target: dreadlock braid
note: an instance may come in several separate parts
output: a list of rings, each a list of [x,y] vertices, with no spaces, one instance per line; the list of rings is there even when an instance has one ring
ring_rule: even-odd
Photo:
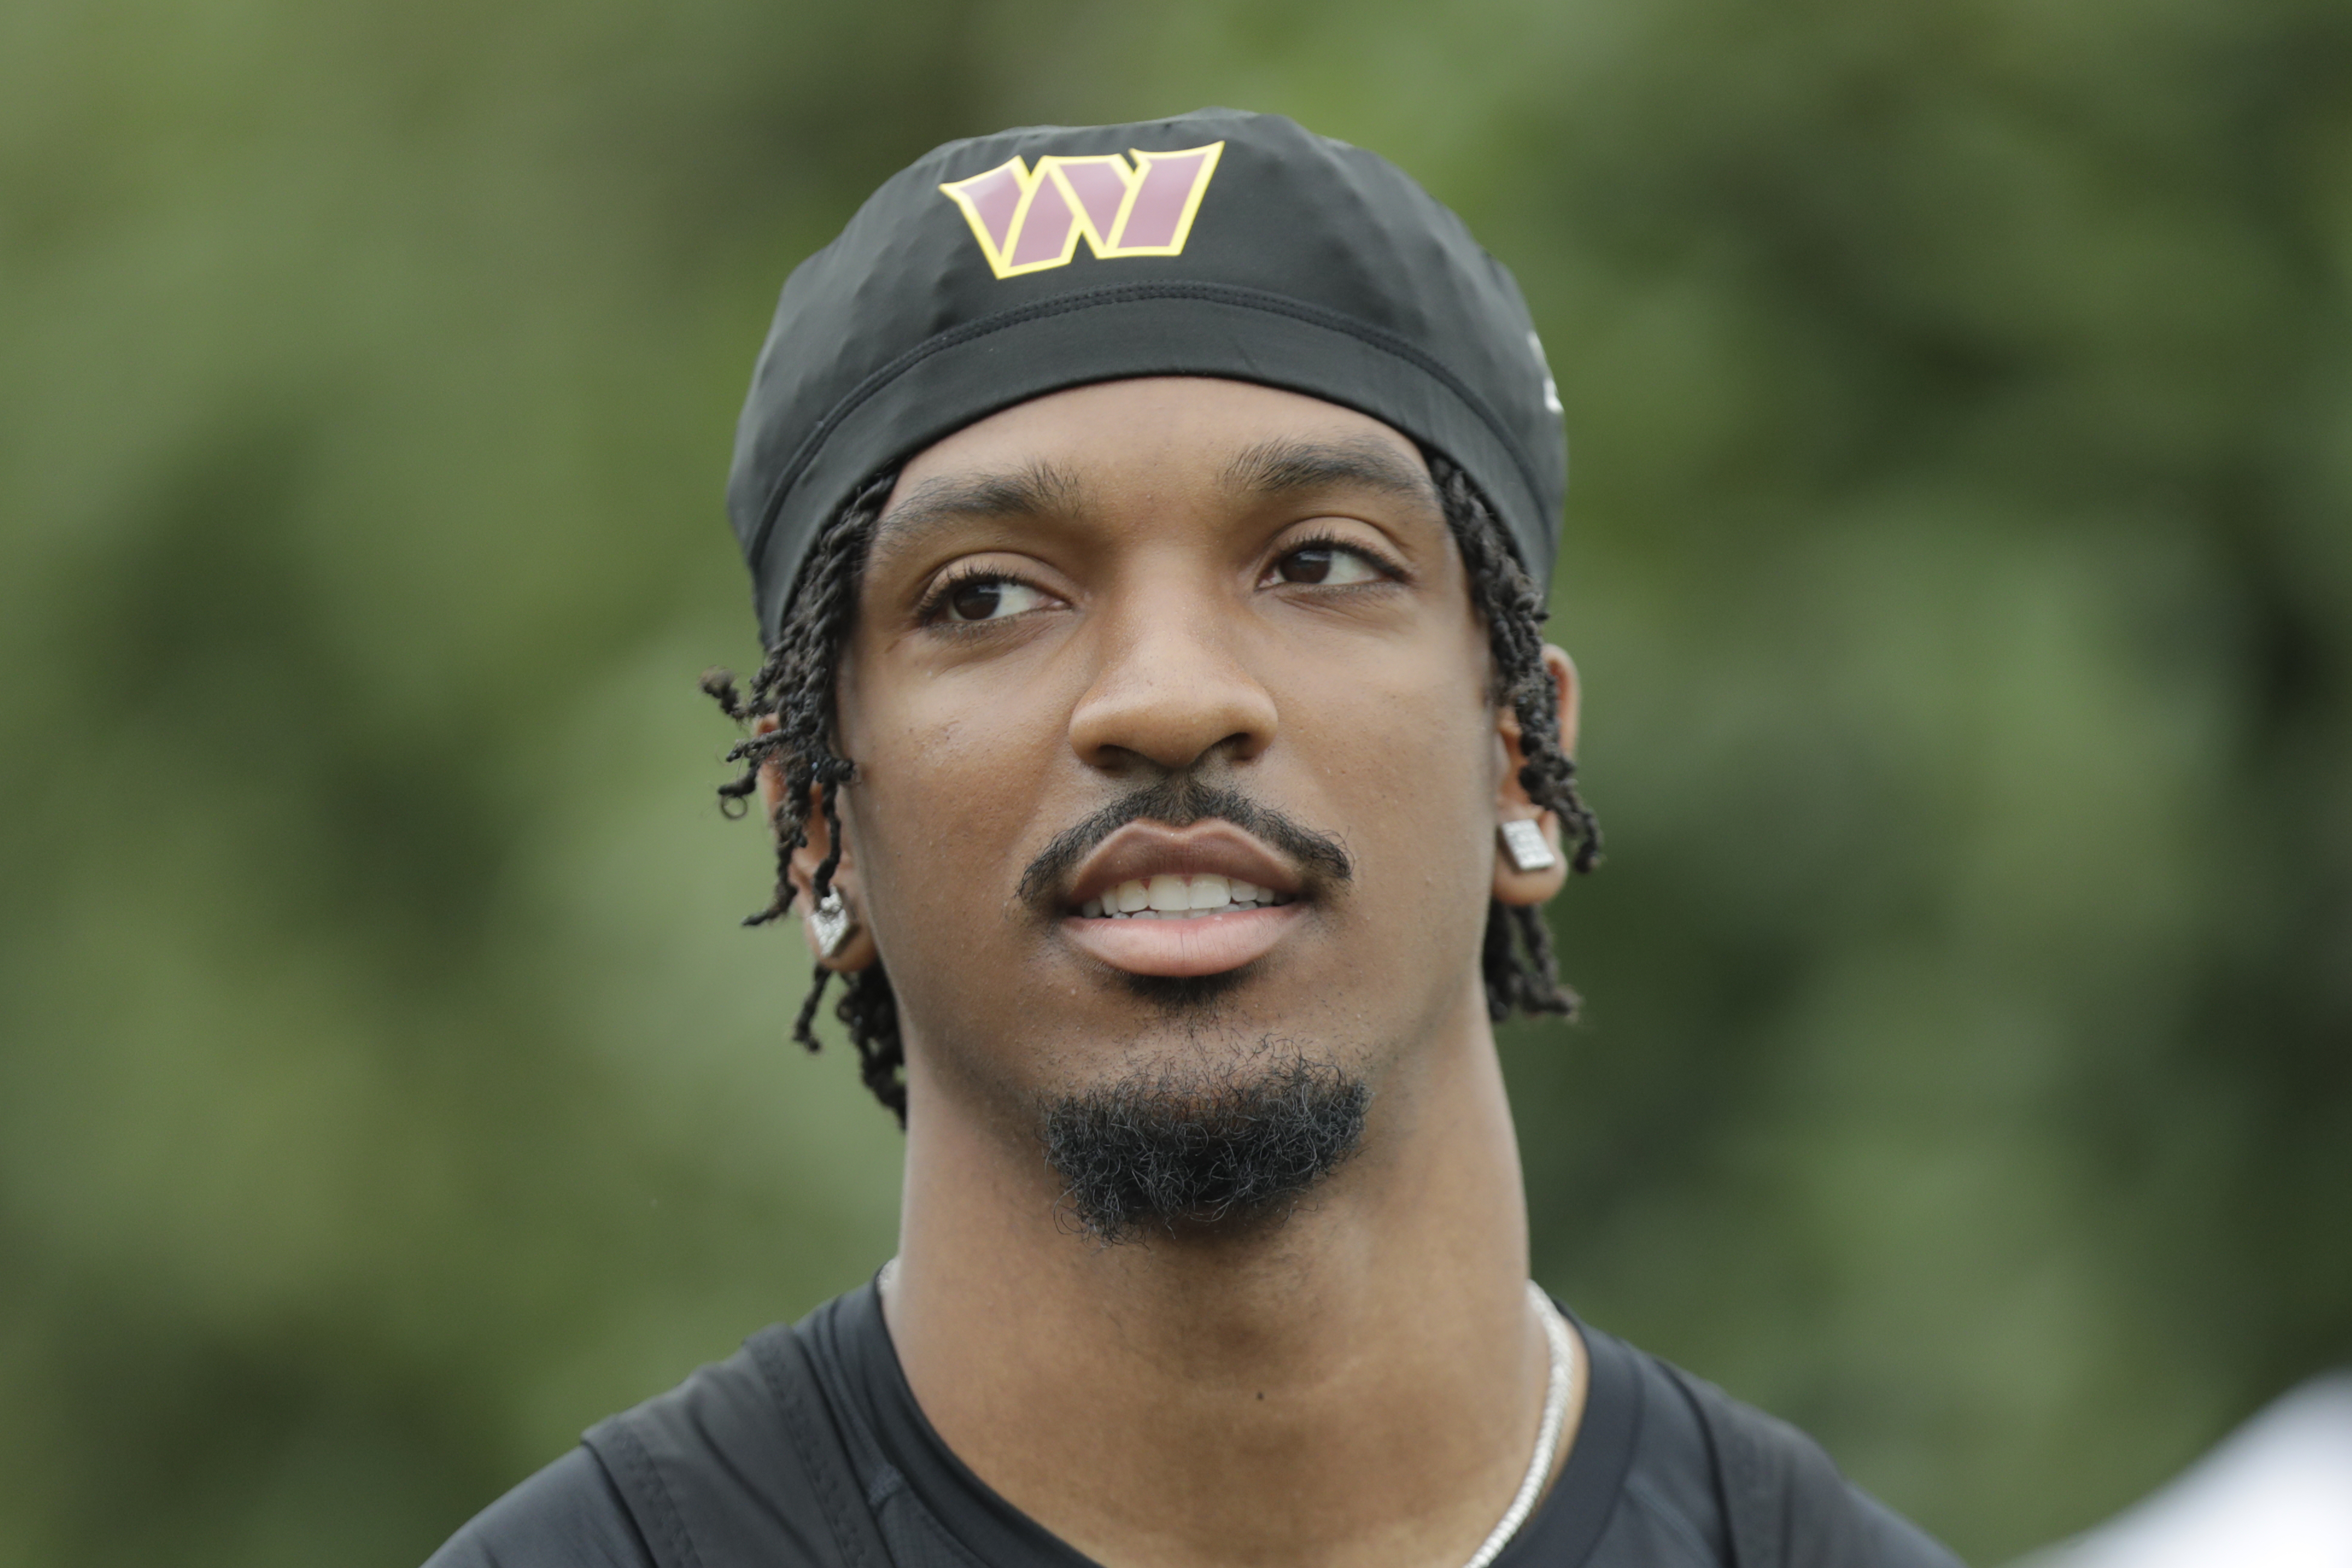
[[[763,925],[786,914],[796,896],[790,874],[793,853],[807,845],[811,805],[822,813],[829,848],[812,879],[814,898],[821,902],[829,893],[845,847],[837,802],[840,789],[855,778],[855,765],[835,748],[834,694],[866,552],[881,510],[896,480],[895,471],[878,474],[857,491],[814,543],[796,579],[791,609],[746,699],[730,671],[717,668],[704,674],[700,688],[739,723],[769,725],[736,742],[724,756],[743,770],[718,790],[722,813],[740,817],[758,786],[761,768],[775,765],[784,779],[771,821],[775,849],[775,880],[768,906],[743,919],[745,926]],[[880,961],[846,977],[835,1016],[847,1027],[867,1089],[905,1124],[903,1052],[897,1026],[895,994]],[[790,1037],[812,1053],[822,1046],[812,1026],[834,972],[818,963]]]
[[[770,904],[742,921],[755,927],[779,919],[795,900],[789,872],[793,852],[806,846],[811,808],[821,812],[828,831],[828,852],[812,880],[817,900],[826,897],[843,851],[837,792],[856,778],[856,766],[835,749],[835,691],[866,556],[896,473],[879,474],[858,490],[817,538],[801,569],[784,624],[745,697],[726,669],[706,671],[700,686],[739,724],[772,723],[735,743],[724,759],[743,770],[718,790],[722,812],[740,817],[766,765],[781,769],[785,784],[772,816],[777,872]],[[1500,525],[1465,474],[1447,459],[1430,453],[1428,462],[1489,639],[1495,668],[1492,700],[1509,704],[1519,722],[1523,763],[1518,778],[1533,803],[1559,816],[1571,870],[1589,873],[1599,862],[1601,833],[1576,790],[1574,762],[1561,750],[1556,688],[1542,658],[1545,607]],[[1517,1013],[1572,1016],[1577,999],[1560,985],[1549,931],[1537,909],[1492,903],[1481,958],[1489,1014],[1498,1023]],[[904,1058],[894,990],[880,960],[846,976],[834,1015],[847,1029],[866,1087],[905,1124]],[[813,1053],[821,1047],[813,1026],[833,973],[820,964],[793,1026],[792,1038]]]
[[[1475,603],[1488,630],[1494,669],[1492,700],[1510,706],[1519,723],[1523,763],[1517,779],[1534,805],[1559,816],[1571,871],[1587,874],[1599,864],[1602,838],[1597,820],[1577,794],[1575,763],[1562,747],[1559,726],[1557,686],[1542,658],[1542,626],[1549,612],[1520,564],[1504,531],[1465,473],[1445,458],[1433,453],[1426,456],[1451,531],[1465,566]],[[1490,1016],[1498,1023],[1517,1013],[1574,1016],[1578,999],[1559,984],[1549,932],[1538,908],[1508,905],[1491,904],[1482,963]]]

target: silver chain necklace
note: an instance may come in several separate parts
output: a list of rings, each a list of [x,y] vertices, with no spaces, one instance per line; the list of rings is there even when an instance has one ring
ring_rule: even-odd
[[[1528,1291],[1543,1326],[1549,1351],[1549,1370],[1546,1400],[1533,1455],[1528,1469],[1507,1511],[1464,1567],[1486,1568],[1499,1555],[1528,1518],[1549,1479],[1565,1421],[1572,1382],[1573,1352],[1568,1323],[1546,1293],[1530,1280]]]

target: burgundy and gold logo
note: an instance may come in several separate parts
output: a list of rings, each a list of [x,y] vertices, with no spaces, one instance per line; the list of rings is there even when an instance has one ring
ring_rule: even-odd
[[[938,187],[961,208],[995,276],[1002,279],[1067,265],[1082,237],[1097,258],[1181,255],[1225,143],[1173,152],[1130,151],[1134,163],[1116,154],[1041,157],[1033,171],[1017,156],[985,173]]]

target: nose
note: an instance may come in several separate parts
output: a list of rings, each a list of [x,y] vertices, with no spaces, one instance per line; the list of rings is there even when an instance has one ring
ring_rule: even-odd
[[[1239,609],[1213,593],[1181,593],[1164,582],[1130,612],[1106,616],[1100,626],[1103,651],[1095,678],[1072,713],[1069,742],[1079,759],[1091,766],[1123,773],[1139,760],[1171,773],[1192,766],[1215,752],[1230,762],[1246,761],[1263,752],[1275,738],[1277,718],[1275,698],[1244,658]]]

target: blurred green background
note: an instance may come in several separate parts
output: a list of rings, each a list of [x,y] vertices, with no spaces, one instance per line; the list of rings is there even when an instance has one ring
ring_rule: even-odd
[[[804,1061],[782,1038],[801,983],[795,942],[734,928],[765,889],[757,834],[710,809],[726,729],[691,687],[703,666],[756,657],[719,497],[735,406],[780,280],[883,177],[937,141],[1021,122],[1123,121],[1216,102],[1281,110],[1390,155],[1457,208],[1524,282],[1556,365],[1577,454],[1555,628],[1588,679],[1587,774],[1612,855],[1556,912],[1590,1023],[1509,1037],[1543,1278],[1594,1319],[1811,1427],[1860,1479],[1986,1563],[2084,1525],[2145,1490],[2294,1378],[2352,1352],[2352,5],[2298,0],[1461,0],[1095,5],[1047,3],[15,1],[0,18],[0,1564],[408,1564],[591,1421],[865,1276],[891,1247],[898,1137],[838,1054]]]

